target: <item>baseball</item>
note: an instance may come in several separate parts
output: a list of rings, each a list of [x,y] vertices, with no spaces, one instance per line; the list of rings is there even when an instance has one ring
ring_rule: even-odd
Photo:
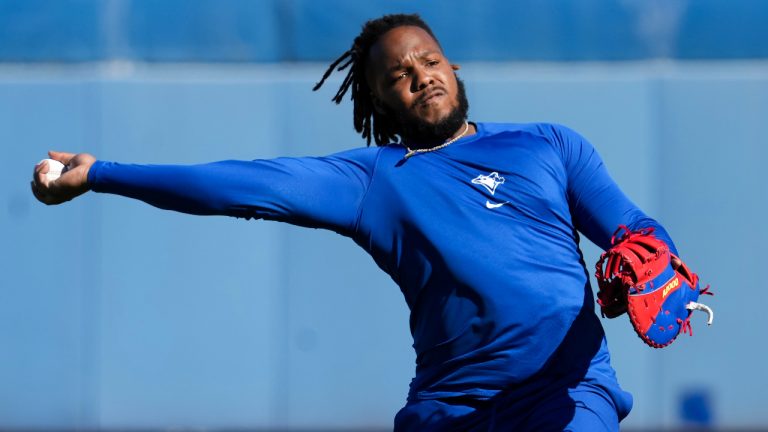
[[[38,164],[38,165],[44,162],[48,162],[49,169],[46,175],[48,181],[53,181],[59,178],[62,173],[66,171],[65,165],[58,161],[51,159],[42,159]]]

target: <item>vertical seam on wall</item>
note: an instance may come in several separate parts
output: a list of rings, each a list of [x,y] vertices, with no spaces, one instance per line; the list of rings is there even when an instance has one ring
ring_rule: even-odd
[[[102,313],[103,267],[101,250],[102,222],[101,201],[91,200],[82,207],[84,215],[83,220],[85,236],[83,256],[80,270],[83,275],[82,302],[81,318],[83,345],[81,349],[83,373],[82,421],[85,428],[100,429],[102,416],[101,409],[101,328],[103,324]],[[100,92],[100,83],[98,77],[83,82],[83,111],[85,118],[94,120],[84,122],[83,143],[75,143],[75,146],[85,146],[89,152],[100,155],[102,127]]]
[[[278,313],[273,319],[273,324],[276,330],[273,334],[276,342],[276,351],[273,356],[273,366],[275,370],[272,386],[273,426],[289,424],[291,415],[290,404],[290,394],[291,384],[290,380],[291,360],[290,354],[291,308],[291,266],[284,264],[291,262],[290,246],[291,236],[289,227],[280,223],[278,239],[280,262],[279,278],[277,287],[273,287],[276,293],[276,300],[279,307]],[[273,114],[280,118],[291,119],[291,113],[285,100],[291,98],[278,97],[272,92],[270,97],[275,107]],[[284,147],[290,150],[291,136],[291,128],[281,128],[276,135],[279,142],[273,144],[279,154],[284,153]]]
[[[665,171],[665,161],[663,154],[665,135],[663,84],[663,74],[657,70],[651,77],[651,93],[652,101],[649,105],[653,113],[651,118],[654,123],[651,127],[653,141],[649,147],[652,153],[651,162],[662,168],[660,174],[651,176],[650,180],[654,198],[653,205],[654,217],[663,220],[664,199],[663,178]],[[647,395],[659,394],[659,388],[666,386],[664,375],[666,363],[664,352],[647,351],[654,356],[654,368],[657,372],[655,380],[648,380],[649,385],[646,390]],[[655,406],[653,411],[658,414],[656,418],[659,423],[655,427],[660,427],[667,422],[668,410],[668,400],[664,400],[664,397],[653,398]],[[661,391],[667,398],[671,397],[668,393]]]

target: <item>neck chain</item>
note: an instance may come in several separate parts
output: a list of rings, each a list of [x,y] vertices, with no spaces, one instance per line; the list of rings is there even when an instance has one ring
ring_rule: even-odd
[[[446,147],[450,145],[465,136],[469,129],[469,123],[465,121],[465,126],[462,132],[457,136],[447,141],[440,145],[431,148],[419,149],[411,149],[405,145],[407,152],[404,157],[404,159],[407,159],[414,155],[419,153],[423,153],[435,151]]]

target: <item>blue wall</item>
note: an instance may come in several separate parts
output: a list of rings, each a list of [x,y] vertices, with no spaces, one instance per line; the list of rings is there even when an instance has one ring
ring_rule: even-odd
[[[350,241],[329,232],[297,228],[270,222],[191,216],[157,210],[142,203],[93,193],[61,206],[47,207],[34,201],[27,187],[32,167],[50,149],[92,152],[102,159],[151,163],[193,163],[222,159],[326,154],[362,144],[351,128],[351,105],[334,106],[329,102],[336,80],[316,94],[309,90],[323,70],[321,66],[31,68],[22,66],[0,69],[0,138],[5,160],[0,183],[0,383],[0,428],[118,428],[387,427],[405,398],[413,366],[406,306],[396,286]],[[768,116],[768,67],[765,63],[689,64],[636,63],[607,65],[465,64],[462,70],[471,100],[471,119],[481,121],[555,121],[570,125],[590,138],[603,155],[613,175],[631,197],[670,229],[685,259],[718,294],[710,302],[717,312],[714,326],[707,328],[702,317],[694,317],[695,337],[684,337],[665,350],[649,350],[635,335],[624,318],[604,321],[621,383],[635,395],[635,409],[624,425],[649,428],[679,426],[681,397],[692,390],[712,398],[714,422],[720,426],[767,426],[768,349],[759,343],[768,324],[763,280],[758,275],[768,234],[760,217],[768,211],[766,120]],[[585,244],[587,262],[594,262],[599,251]]]
[[[0,0],[0,62],[81,62],[118,59],[149,61],[228,62],[327,61],[349,48],[362,23],[384,13],[419,12],[430,24],[456,61],[557,60],[624,60],[658,58],[699,59],[740,59],[768,57],[768,3],[763,0],[473,0],[379,0],[373,1],[337,0]]]

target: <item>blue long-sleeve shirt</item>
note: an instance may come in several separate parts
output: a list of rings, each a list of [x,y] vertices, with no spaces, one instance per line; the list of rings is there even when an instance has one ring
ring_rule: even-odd
[[[219,215],[276,220],[304,226],[329,229],[354,239],[399,286],[411,311],[410,326],[417,357],[416,374],[411,384],[410,401],[459,396],[490,398],[503,391],[530,385],[548,374],[564,381],[589,381],[605,389],[625,415],[632,401],[618,386],[609,358],[601,325],[595,314],[588,274],[578,246],[580,231],[601,248],[609,248],[611,235],[621,223],[633,229],[652,226],[676,253],[670,238],[660,225],[637,208],[612,181],[595,149],[582,137],[566,127],[549,124],[477,124],[477,133],[440,150],[404,159],[405,150],[401,145],[356,149],[324,157],[220,162],[194,166],[128,165],[99,161],[90,168],[89,183],[94,191],[120,194],[142,200],[157,207],[201,215]]]

